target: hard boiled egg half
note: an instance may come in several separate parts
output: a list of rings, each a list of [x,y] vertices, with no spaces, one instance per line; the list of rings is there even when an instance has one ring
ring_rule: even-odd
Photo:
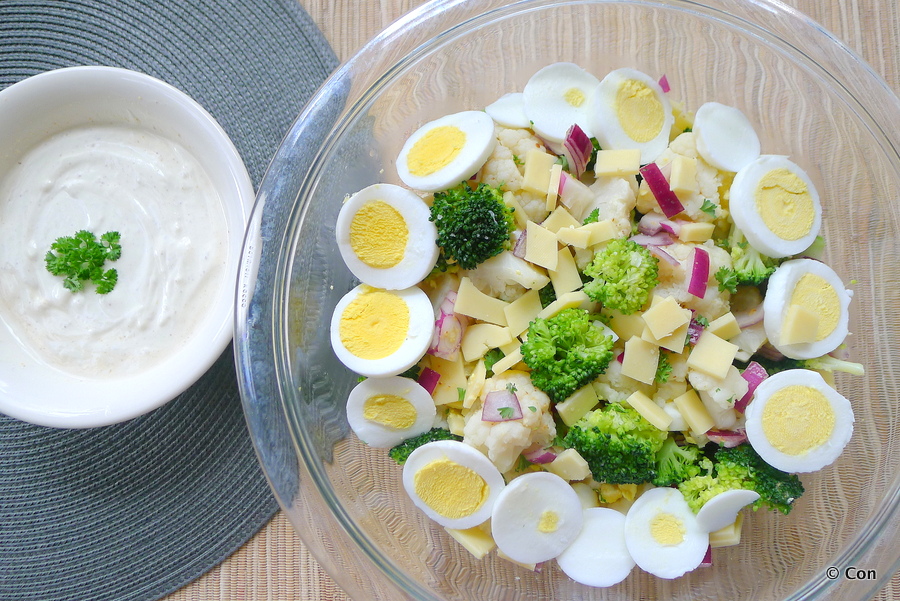
[[[730,191],[730,208],[735,225],[741,230],[752,247],[767,256],[777,258],[786,257],[798,254],[810,247],[821,229],[822,211],[818,193],[812,181],[804,170],[783,156],[762,155],[736,172]]]
[[[429,431],[435,422],[436,410],[433,398],[422,386],[412,379],[398,376],[379,378],[368,378],[359,383],[349,394],[346,409],[349,425],[360,440],[372,447],[385,448],[394,447],[407,439]]]
[[[472,177],[485,163],[495,147],[494,122],[489,115],[481,111],[464,111],[445,116],[422,126],[409,137],[401,150],[397,160],[397,168],[400,179],[411,188],[427,192],[436,192],[446,190]]]
[[[602,80],[592,96],[590,109],[591,121],[591,130],[603,149],[613,150],[624,149],[639,149],[641,153],[640,164],[652,163],[669,145],[669,136],[674,119],[669,100],[657,82],[642,72],[629,68],[622,68],[611,72]]]
[[[498,497],[505,488],[505,482],[499,471],[487,457],[473,447],[463,442],[448,440],[431,442],[421,446],[411,453],[404,464],[402,480],[405,490],[416,506],[437,523],[448,528],[465,529],[477,526],[488,519]]]
[[[593,507],[584,510],[582,529],[574,541],[557,558],[557,563],[567,576],[582,584],[595,587],[607,587],[615,585],[625,579],[636,565],[628,551],[625,540],[625,515],[613,509],[602,507]]]
[[[354,194],[343,205],[336,221],[336,237],[341,256],[353,275],[366,284],[383,289],[404,289],[419,283],[429,274],[437,261],[439,250],[436,244],[437,230],[430,220],[430,209],[420,197],[405,188],[389,184],[374,184]]]
[[[752,400],[745,411],[747,437],[750,444],[763,460],[777,469],[791,473],[816,471],[830,464],[837,459],[850,439],[853,431],[854,415],[849,401],[827,384],[820,374],[812,370],[794,369],[777,373],[764,380],[756,389]]]
[[[848,336],[849,306],[853,292],[846,289],[838,275],[827,264],[811,259],[795,259],[781,263],[769,279],[763,305],[763,325],[770,343],[785,356],[796,359],[807,359],[822,356],[836,349]]]
[[[599,83],[598,79],[578,65],[568,62],[559,62],[547,66],[534,73],[523,88],[523,101],[525,113],[537,135],[551,142],[560,143],[564,141],[569,128],[576,123],[590,138],[590,102]]]
[[[331,320],[330,334],[333,349],[339,360],[346,366],[357,373],[369,377],[388,376],[400,374],[419,361],[426,351],[432,339],[434,327],[434,310],[426,293],[415,286],[402,290],[385,290],[361,284],[346,294],[337,304]]]
[[[695,115],[693,129],[696,139],[697,151],[706,162],[718,169],[731,172],[738,171],[760,156],[761,145],[755,130],[747,117],[737,108],[714,102],[706,102],[698,109]]]

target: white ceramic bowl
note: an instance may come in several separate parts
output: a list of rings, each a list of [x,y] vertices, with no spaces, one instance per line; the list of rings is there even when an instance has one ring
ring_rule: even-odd
[[[73,67],[41,73],[0,91],[0,211],[6,206],[17,218],[21,213],[2,186],[16,164],[42,143],[74,129],[97,126],[126,127],[144,137],[164,138],[192,154],[211,183],[218,201],[213,201],[211,213],[221,225],[215,238],[221,252],[202,269],[209,279],[189,303],[171,302],[184,282],[153,282],[146,290],[162,290],[159,303],[179,305],[172,308],[187,312],[183,338],[170,346],[144,341],[144,352],[155,353],[154,359],[104,374],[92,371],[82,373],[68,365],[61,367],[36,350],[35,335],[24,336],[16,321],[14,297],[18,294],[37,296],[35,311],[71,308],[70,292],[61,287],[53,288],[50,273],[24,274],[29,282],[8,282],[1,287],[6,298],[0,305],[0,412],[22,420],[51,427],[80,428],[108,425],[142,415],[176,397],[198,379],[225,350],[233,335],[234,286],[245,226],[254,195],[249,175],[234,145],[212,116],[190,97],[170,85],[140,73],[112,67]],[[177,253],[152,251],[150,241],[175,220],[143,219],[132,206],[118,207],[108,199],[96,203],[97,193],[80,198],[75,190],[72,195],[81,208],[71,224],[60,221],[53,205],[23,220],[23,229],[42,230],[50,220],[58,221],[46,230],[58,232],[49,241],[36,234],[32,252],[42,259],[56,235],[72,236],[76,229],[98,227],[97,237],[106,231],[105,222],[133,231],[129,239],[123,232],[122,260],[105,265],[119,270],[119,287],[127,288],[137,266],[144,267],[164,254],[177,261]],[[95,351],[99,363],[133,351],[137,327],[116,325],[123,341],[118,349]],[[102,307],[116,322],[131,306],[116,288],[103,301]],[[0,246],[0,267],[10,279],[10,266],[19,250],[8,242]],[[189,226],[179,244],[196,248],[200,237],[191,238]],[[97,302],[94,290],[84,290],[79,303]],[[72,337],[65,342],[77,354],[83,339]],[[165,326],[155,322],[146,329],[163,331]],[[102,213],[115,212],[113,220]],[[187,164],[181,156],[175,164]]]

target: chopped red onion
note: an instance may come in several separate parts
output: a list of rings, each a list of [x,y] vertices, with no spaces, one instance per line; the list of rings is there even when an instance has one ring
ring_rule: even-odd
[[[654,245],[647,246],[647,247],[651,254],[655,256],[659,259],[664,261],[674,266],[678,266],[680,264],[678,260],[667,252],[658,246]]]
[[[688,293],[700,298],[704,297],[707,289],[710,267],[709,253],[699,246],[694,248],[694,257],[690,281],[687,289]]]
[[[660,225],[661,229],[675,236],[678,236],[683,222],[682,220],[671,220],[667,219],[662,221]]]
[[[673,244],[674,240],[668,232],[661,231],[653,235],[639,234],[634,235],[630,239],[644,247],[657,246],[665,246]]]
[[[576,178],[563,172],[560,179],[559,198],[559,203],[566,207],[572,215],[577,215],[586,213],[589,206],[595,199],[595,195],[588,186]]]
[[[440,379],[440,374],[431,368],[425,367],[421,371],[417,380],[420,385],[430,394],[433,394]]]
[[[523,416],[520,403],[515,393],[508,390],[492,391],[486,395],[482,409],[482,421],[489,422],[501,422],[521,419]]]
[[[763,321],[764,314],[761,302],[759,305],[748,310],[738,312],[734,314],[737,325],[742,329],[754,325]]]
[[[713,565],[712,558],[712,549],[711,545],[709,545],[703,559],[698,567],[710,567]]]
[[[689,323],[688,328],[688,332],[689,340],[691,345],[695,345],[699,339],[703,332],[704,326],[695,318],[697,317],[693,317]]]
[[[521,259],[525,259],[526,249],[526,230],[522,230],[517,239],[513,247],[512,254],[517,257]]]
[[[748,390],[742,398],[735,402],[734,409],[740,413],[744,413],[746,407],[750,402],[753,396],[755,390],[760,383],[768,377],[765,368],[755,361],[751,361],[741,374],[742,378],[748,382]]]
[[[663,213],[666,217],[671,218],[684,210],[684,206],[671,189],[667,180],[656,163],[650,163],[640,168],[640,173],[646,182],[657,201]]]
[[[552,462],[557,458],[557,454],[550,448],[545,448],[539,444],[534,444],[522,452],[523,457],[531,463],[536,464],[546,464]]]
[[[593,146],[591,140],[577,124],[573,124],[567,132],[563,145],[564,146],[563,153],[568,162],[569,170],[575,177],[579,177],[585,170],[588,162],[593,151]]]
[[[755,352],[759,355],[764,358],[774,361],[781,361],[785,359],[785,355],[784,355],[773,346],[770,343],[766,342]]]
[[[707,438],[711,441],[721,445],[727,448],[733,448],[747,441],[746,430],[740,429],[738,430],[709,430],[706,434]]]
[[[638,231],[642,234],[652,236],[658,233],[662,230],[662,223],[665,219],[665,217],[657,213],[650,212],[642,216],[638,223]]]
[[[439,306],[439,314],[436,320],[431,344],[427,353],[448,360],[455,360],[458,355],[468,320],[463,316],[455,314],[454,310],[457,293],[449,290]]]

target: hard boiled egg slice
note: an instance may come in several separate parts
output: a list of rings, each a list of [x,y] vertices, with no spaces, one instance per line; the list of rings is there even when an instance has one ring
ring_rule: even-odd
[[[518,128],[526,128],[532,126],[525,112],[524,98],[524,94],[520,92],[503,94],[499,99],[485,107],[485,111],[496,123],[505,127]]]
[[[430,219],[430,209],[420,197],[405,188],[389,184],[374,184],[352,195],[343,205],[336,221],[336,238],[342,258],[355,277],[371,286],[387,289],[404,289],[419,283],[431,272],[440,253],[436,243],[437,231]]]
[[[446,528],[465,529],[477,526],[488,519],[498,497],[504,489],[505,483],[501,474],[488,458],[474,448],[463,442],[448,440],[428,443],[418,448],[410,454],[404,465],[402,480],[404,487],[414,503],[429,517]]]
[[[626,545],[633,559],[640,568],[660,578],[669,579],[677,578],[699,566],[705,556],[709,543],[709,536],[698,524],[695,516],[680,491],[675,488],[662,487],[650,489],[637,498],[626,514],[625,527]]]
[[[582,529],[574,541],[557,558],[557,562],[564,573],[577,582],[588,586],[599,587],[607,587],[615,585],[625,579],[633,569],[635,563],[628,550],[625,541],[625,515],[611,508],[596,507],[584,509]]]
[[[747,437],[750,444],[763,460],[779,470],[791,473],[816,471],[836,460],[850,439],[853,431],[854,415],[849,401],[827,384],[820,374],[812,370],[795,369],[777,373],[764,380],[756,389],[752,400],[745,411]]]
[[[588,110],[591,98],[600,81],[575,63],[559,62],[547,66],[535,72],[523,88],[523,97],[525,113],[537,135],[551,142],[562,143],[570,127],[575,123],[591,138],[590,118]]]
[[[846,289],[840,278],[827,264],[811,259],[794,259],[782,263],[769,278],[766,295],[763,302],[763,323],[766,334],[771,344],[788,358],[807,359],[822,356],[836,349],[848,336],[849,306],[853,292]]]
[[[622,68],[611,72],[601,81],[592,98],[590,111],[591,117],[591,129],[603,149],[611,150],[626,149],[639,149],[641,153],[640,164],[646,164],[654,161],[668,146],[670,132],[674,118],[669,101],[657,82],[642,72],[629,68]]]
[[[481,111],[465,111],[442,117],[423,126],[411,135],[402,148],[397,161],[397,168],[400,179],[411,188],[427,192],[436,192],[446,190],[472,177],[485,163],[495,148],[494,123],[490,116]]]
[[[398,376],[380,378],[368,378],[359,383],[348,395],[346,410],[349,425],[360,440],[372,447],[387,448],[395,446],[407,439],[429,431],[435,422],[436,410],[433,398],[422,386],[412,379]]]
[[[821,228],[821,206],[817,190],[806,172],[785,157],[772,155],[762,155],[739,170],[735,176],[730,191],[730,208],[735,225],[743,232],[748,242],[762,254],[777,258],[795,255],[807,249],[813,243]]]
[[[426,293],[417,287],[394,291],[375,288],[362,284],[349,292],[338,302],[331,320],[330,334],[333,349],[339,360],[350,369],[364,376],[371,377],[396,375],[410,368],[424,355],[431,341],[434,327],[434,310]]]
[[[736,172],[759,157],[761,147],[759,139],[749,119],[737,108],[714,102],[707,102],[696,111],[693,127],[698,152],[707,163],[723,171]]]
[[[723,492],[709,499],[699,510],[696,517],[698,525],[705,531],[714,532],[734,523],[740,510],[745,506],[755,502],[761,497],[756,491],[740,489],[731,489]]]

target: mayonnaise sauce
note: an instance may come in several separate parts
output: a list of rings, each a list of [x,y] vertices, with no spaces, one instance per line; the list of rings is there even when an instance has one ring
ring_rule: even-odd
[[[0,182],[0,318],[26,353],[55,368],[86,378],[116,378],[140,372],[156,364],[191,337],[215,295],[224,292],[227,233],[224,210],[216,190],[196,158],[177,143],[138,128],[96,125],[69,130],[53,136],[29,151]],[[57,237],[68,236],[83,228],[99,236],[108,231],[121,232],[122,258],[103,267],[117,269],[119,282],[108,295],[98,295],[90,282],[82,292],[73,293],[63,287],[61,278],[47,272],[44,257]]]

